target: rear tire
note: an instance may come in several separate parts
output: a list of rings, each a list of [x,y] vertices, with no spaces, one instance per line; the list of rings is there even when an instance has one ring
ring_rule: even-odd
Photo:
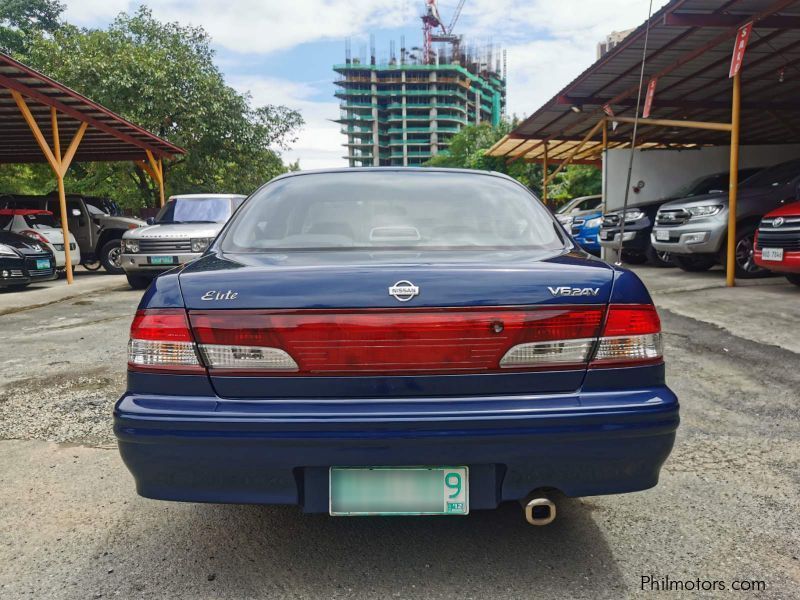
[[[657,251],[652,245],[648,245],[646,252],[647,259],[651,265],[662,268],[673,267],[674,263],[672,259],[672,253]]]
[[[737,226],[737,234],[735,252],[735,277],[741,279],[750,279],[767,277],[771,275],[770,271],[757,265],[754,258],[755,250],[754,241],[757,224],[754,223]],[[720,252],[720,261],[727,270],[727,244],[725,244]]]
[[[673,255],[673,259],[679,268],[687,272],[702,272],[707,271],[713,267],[716,263],[713,256],[701,255]]]
[[[153,279],[152,277],[145,275],[126,274],[127,281],[132,289],[145,289],[149,286]]]
[[[104,244],[100,253],[100,261],[107,272],[111,274],[121,274],[124,272],[121,266],[121,239],[118,238],[110,241]]]
[[[791,283],[797,286],[800,286],[800,274],[786,274],[786,279]]]

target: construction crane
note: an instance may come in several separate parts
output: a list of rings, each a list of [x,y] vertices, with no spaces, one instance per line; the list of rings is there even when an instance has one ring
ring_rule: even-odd
[[[425,64],[431,64],[434,60],[433,43],[440,42],[451,43],[453,50],[452,52],[454,60],[459,60],[461,36],[453,34],[454,28],[463,8],[465,0],[460,0],[452,17],[447,27],[442,20],[435,0],[425,0],[426,8],[425,14],[421,18],[423,22],[423,59]]]

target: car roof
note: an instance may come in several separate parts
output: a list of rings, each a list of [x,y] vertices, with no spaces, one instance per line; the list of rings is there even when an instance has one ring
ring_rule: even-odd
[[[373,172],[425,173],[454,173],[458,174],[492,176],[499,177],[519,184],[519,182],[506,174],[494,171],[470,169],[435,167],[410,167],[387,166],[383,167],[342,167],[294,171],[283,174],[273,179],[272,181],[288,178],[306,175],[344,173]]]
[[[178,194],[170,196],[168,200],[179,199],[188,199],[211,198],[222,198],[226,199],[239,198],[246,198],[246,195],[240,194],[234,194],[212,193],[204,194],[206,193],[197,193],[195,194]]]

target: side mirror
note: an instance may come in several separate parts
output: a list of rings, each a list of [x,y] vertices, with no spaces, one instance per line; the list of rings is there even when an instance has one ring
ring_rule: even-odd
[[[75,217],[80,217],[82,213],[81,212],[79,209],[73,209],[75,208],[71,209],[71,215]]]
[[[155,223],[155,219],[154,217],[150,217],[146,219],[146,224],[149,225],[154,225]]]

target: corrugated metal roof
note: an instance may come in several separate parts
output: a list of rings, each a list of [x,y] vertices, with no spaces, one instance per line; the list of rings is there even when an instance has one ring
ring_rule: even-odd
[[[729,0],[723,3],[704,0],[673,0],[651,17],[644,85],[654,76],[659,76],[650,118],[718,122],[731,122],[731,83],[728,77],[734,40],[738,26],[756,18],[742,69],[742,144],[800,143],[800,103],[796,99],[800,89],[800,10],[797,0]],[[603,116],[603,106],[609,102],[616,116],[632,117],[634,113],[646,27],[645,22],[536,111],[490,151],[492,155],[540,160],[543,150],[542,140],[550,140],[548,158],[559,160],[568,154],[571,145],[555,143],[580,140]],[[725,131],[639,126],[640,144],[658,147],[729,144],[730,136]],[[610,146],[630,144],[632,125],[620,123],[609,135]],[[599,150],[588,145],[578,156],[598,158]],[[521,139],[535,140],[529,144],[519,145]]]
[[[44,162],[45,158],[12,95],[14,89],[23,96],[40,129],[48,141],[53,140],[50,114],[51,106],[57,109],[62,150],[64,151],[83,121],[89,125],[75,155],[74,161],[101,161],[146,160],[146,150],[150,150],[156,157],[167,157],[177,154],[184,154],[185,150],[162,139],[59,83],[0,52],[0,163]]]

